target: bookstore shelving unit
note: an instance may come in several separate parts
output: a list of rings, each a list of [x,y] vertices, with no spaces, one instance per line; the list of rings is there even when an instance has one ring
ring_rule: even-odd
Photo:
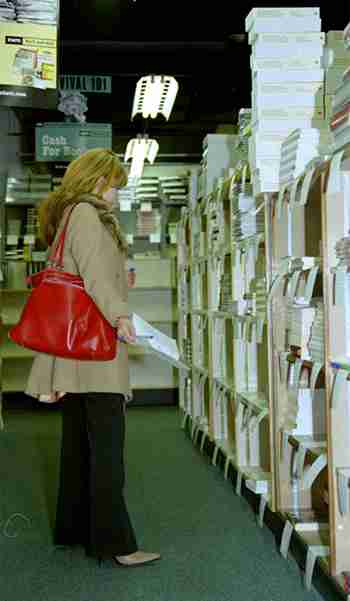
[[[181,401],[183,424],[217,464],[220,453],[226,478],[231,464],[236,478],[236,493],[242,492],[242,484],[259,497],[259,523],[263,526],[266,507],[282,520],[283,528],[280,544],[281,555],[287,558],[292,536],[306,552],[304,583],[310,589],[316,563],[329,575],[341,594],[350,598],[350,427],[349,414],[350,350],[349,279],[350,257],[350,140],[349,118],[350,70],[350,24],[342,31],[321,32],[320,8],[284,8],[252,8],[245,22],[252,51],[250,63],[252,72],[252,108],[239,111],[239,149],[220,173],[220,157],[206,152],[205,158],[214,176],[208,188],[199,180],[196,197],[179,224],[178,268],[179,296],[182,301],[179,334],[180,348],[192,371],[182,376]],[[243,112],[247,116],[249,143],[245,141]]]
[[[336,254],[336,244],[349,242],[350,216],[350,146],[342,150],[311,163],[299,178],[277,192],[252,196],[248,176],[244,182],[241,165],[231,167],[206,196],[198,198],[194,206],[183,211],[178,234],[179,345],[192,371],[181,373],[180,400],[183,422],[202,451],[206,446],[215,465],[221,452],[226,478],[231,464],[236,475],[236,491],[240,493],[243,479],[247,488],[260,496],[260,522],[262,526],[266,507],[280,516],[284,523],[280,551],[287,558],[292,536],[297,536],[306,547],[304,584],[310,589],[316,560],[343,593],[348,591],[350,523],[350,446],[349,396],[350,364],[349,268]],[[255,236],[243,236],[244,212],[247,208],[255,217]]]

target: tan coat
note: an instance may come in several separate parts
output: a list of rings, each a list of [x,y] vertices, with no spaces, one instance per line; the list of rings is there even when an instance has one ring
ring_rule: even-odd
[[[125,258],[106,227],[101,223],[96,207],[86,203],[81,203],[73,210],[68,227],[63,258],[64,270],[79,275],[83,278],[86,291],[93,299],[105,317],[112,325],[116,325],[116,321],[119,316],[128,314],[127,295],[128,290]],[[43,354],[39,354],[35,357],[27,385],[26,393],[37,398],[57,391],[72,392],[107,392],[120,393],[128,396],[130,392],[127,345],[119,342],[117,356],[113,361],[96,362],[65,359]],[[62,228],[62,223],[56,235],[56,240]]]

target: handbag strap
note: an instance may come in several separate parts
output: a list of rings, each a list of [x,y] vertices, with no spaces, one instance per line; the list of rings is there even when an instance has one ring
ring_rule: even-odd
[[[77,205],[78,204],[74,204],[69,211],[63,228],[57,242],[48,259],[48,263],[54,264],[57,268],[63,268],[63,256],[65,240],[69,222],[71,214]]]

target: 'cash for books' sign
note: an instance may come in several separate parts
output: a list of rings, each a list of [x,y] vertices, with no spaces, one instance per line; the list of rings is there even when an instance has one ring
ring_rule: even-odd
[[[60,161],[69,162],[82,154],[86,151],[95,148],[103,148],[112,149],[112,124],[76,123],[45,123],[36,126],[36,161],[55,162]]]
[[[43,0],[39,3],[28,0],[8,0],[0,2],[0,105],[54,108],[57,103],[57,60],[58,0]]]

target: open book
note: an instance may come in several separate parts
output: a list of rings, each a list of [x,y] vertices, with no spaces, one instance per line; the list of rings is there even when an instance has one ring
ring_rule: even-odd
[[[134,312],[131,317],[136,333],[136,344],[151,351],[161,359],[170,363],[175,367],[182,369],[189,370],[188,366],[180,360],[180,355],[176,340],[169,337],[152,326],[136,314]]]

